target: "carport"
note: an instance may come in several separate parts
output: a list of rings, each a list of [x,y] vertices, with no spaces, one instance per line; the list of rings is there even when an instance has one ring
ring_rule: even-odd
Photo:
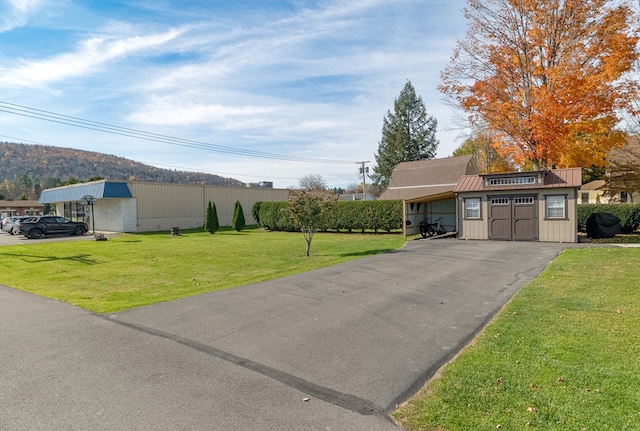
[[[461,177],[468,175],[478,175],[478,169],[474,158],[470,155],[453,157],[399,163],[392,173],[388,188],[379,198],[383,200],[403,200],[404,224],[404,237],[419,234],[419,223],[425,219],[432,223],[438,220],[447,232],[455,232],[457,228],[457,210],[454,189]]]

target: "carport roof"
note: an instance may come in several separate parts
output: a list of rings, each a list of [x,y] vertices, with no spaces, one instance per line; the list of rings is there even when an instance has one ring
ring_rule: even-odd
[[[80,201],[84,196],[89,195],[99,199],[104,198],[133,198],[127,183],[102,180],[99,181],[72,185],[43,190],[39,200],[42,203],[69,202]]]
[[[385,200],[422,201],[428,201],[453,197],[453,190],[460,178],[465,175],[477,174],[477,166],[472,155],[461,156],[399,163],[392,173],[388,188],[379,198]]]

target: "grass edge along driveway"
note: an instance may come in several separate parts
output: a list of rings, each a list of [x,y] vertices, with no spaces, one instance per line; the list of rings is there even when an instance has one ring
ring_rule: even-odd
[[[75,241],[38,244],[35,239],[24,245],[0,247],[0,283],[25,291],[66,302],[99,313],[117,312],[126,309],[249,284],[312,270],[374,254],[388,252],[405,244],[401,234],[333,234],[317,233],[314,237],[310,257],[305,256],[305,241],[301,233],[266,232],[261,229],[249,229],[238,232],[225,228],[213,234],[195,230],[183,231],[181,236],[172,236],[167,233],[125,234],[103,241]]]
[[[392,414],[395,420],[406,429],[426,431],[459,430],[585,430],[635,430],[640,422],[640,290],[637,281],[640,277],[640,248],[567,249],[536,279],[521,289],[479,336],[416,395]]]

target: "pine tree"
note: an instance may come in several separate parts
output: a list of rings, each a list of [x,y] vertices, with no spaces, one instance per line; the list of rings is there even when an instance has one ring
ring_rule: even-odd
[[[236,200],[232,221],[232,228],[236,231],[241,232],[245,227],[245,220],[242,207],[240,202]]]
[[[204,230],[212,234],[216,232],[219,228],[219,223],[215,203],[209,201],[207,207],[205,218]]]
[[[394,113],[388,112],[383,121],[382,136],[375,158],[376,162],[371,178],[376,186],[383,188],[387,186],[393,170],[400,162],[421,160],[434,158],[439,143],[435,136],[437,124],[437,120],[432,116],[427,115],[426,109],[421,97],[417,96],[411,82],[407,81],[399,96],[394,102]]]

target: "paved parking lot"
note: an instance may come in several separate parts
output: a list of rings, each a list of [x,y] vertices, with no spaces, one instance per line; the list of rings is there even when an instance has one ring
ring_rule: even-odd
[[[92,234],[88,233],[82,236],[60,236],[46,237],[39,239],[35,240],[26,238],[22,235],[12,235],[8,233],[4,232],[0,232],[0,246],[9,245],[20,245],[29,244],[46,243],[64,241],[91,240],[91,235]]]
[[[62,430],[361,430],[384,431],[398,429],[387,416],[397,404],[408,397],[466,344],[523,284],[536,277],[563,248],[561,244],[441,240],[409,242],[403,249],[299,275],[101,316],[0,285],[0,430]]]

